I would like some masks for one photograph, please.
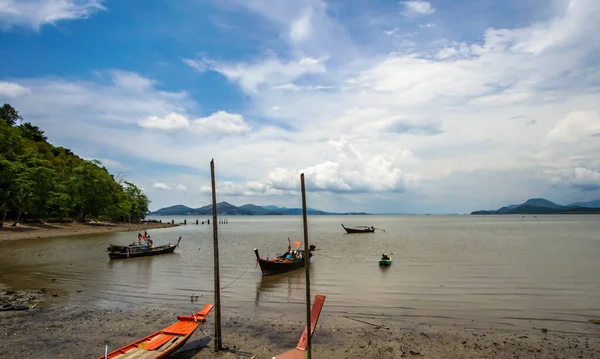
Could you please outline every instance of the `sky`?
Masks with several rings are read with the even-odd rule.
[[[99,159],[109,170],[142,187],[152,201],[151,210],[180,203],[196,208],[210,203],[210,160],[215,159],[218,200],[232,203],[300,207],[300,172],[305,174],[309,207],[330,211],[364,211],[372,213],[465,213],[480,209],[494,209],[540,196],[561,204],[600,199],[600,0],[361,1],[357,0],[152,0],[138,1],[68,0],[0,0],[0,103],[10,103],[25,119],[41,127],[54,145],[67,147],[86,159]]]

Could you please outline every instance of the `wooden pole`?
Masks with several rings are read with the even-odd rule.
[[[307,325],[307,357],[305,358],[311,359],[311,335],[312,337],[311,328],[311,306],[310,283],[310,256],[308,240],[307,212],[306,197],[304,175],[305,174],[301,174],[302,207],[303,211],[303,218],[304,240],[305,254],[304,258],[305,262],[306,286],[306,303]]]
[[[213,225],[214,271],[214,290],[215,312],[215,343],[214,352],[222,350],[221,325],[220,289],[219,265],[218,244],[217,212],[216,199],[216,191],[214,165],[214,159],[212,159],[210,163],[211,173],[212,195]]]

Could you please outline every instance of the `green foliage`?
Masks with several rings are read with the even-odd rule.
[[[0,106],[0,119],[5,120],[3,121],[11,126],[12,126],[16,125],[17,121],[21,120],[22,118],[21,117],[15,109],[10,105],[5,103],[1,108]]]
[[[14,220],[15,225],[19,220],[57,219],[62,221],[74,218],[84,221],[90,218],[120,221],[139,221],[145,217],[150,202],[145,194],[132,183],[125,181],[117,181],[98,160],[83,160],[68,149],[51,145],[40,128],[28,122],[17,125],[17,121],[22,120],[17,111],[6,103],[0,110],[0,197],[0,226],[8,218]]]

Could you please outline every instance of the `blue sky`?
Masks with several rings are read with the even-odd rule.
[[[153,209],[180,203],[195,207],[209,203],[209,160],[215,158],[220,199],[236,204],[299,206],[299,173],[306,173],[311,207],[334,211],[457,213],[521,202],[530,197],[545,197],[563,204],[600,198],[600,37],[600,2],[593,0],[372,1],[180,0],[114,1],[90,0],[0,0],[0,101],[14,105],[24,118],[43,128],[54,144],[68,147],[86,158],[99,158],[109,170],[135,182],[149,194]]]

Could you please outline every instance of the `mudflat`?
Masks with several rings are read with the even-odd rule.
[[[511,358],[600,358],[600,326],[591,322],[580,332],[565,332],[542,328],[510,330],[491,330],[452,326],[429,325],[406,319],[396,319],[389,321],[365,317],[360,319],[329,314],[324,309],[313,338],[313,358],[322,358]],[[9,291],[5,289],[0,295],[0,303],[37,305],[28,311],[0,311],[0,358],[95,358],[103,356],[105,339],[109,341],[109,351],[134,341],[175,322],[177,315],[190,314],[169,308],[160,307],[114,308],[110,309],[67,303],[63,295],[50,289],[34,291]],[[214,311],[203,327],[199,328],[186,345],[172,359],[207,358],[270,358],[295,346],[304,326],[303,317],[265,314],[258,318],[224,308],[222,333],[225,350],[217,353],[213,352]],[[198,311],[205,304],[198,302]]]
[[[76,235],[96,234],[116,232],[137,231],[160,228],[168,228],[176,226],[178,224],[152,222],[134,223],[93,223],[62,223],[58,224],[54,223],[36,224],[20,224],[14,226],[7,224],[0,228],[0,241],[34,238],[46,238]]]

